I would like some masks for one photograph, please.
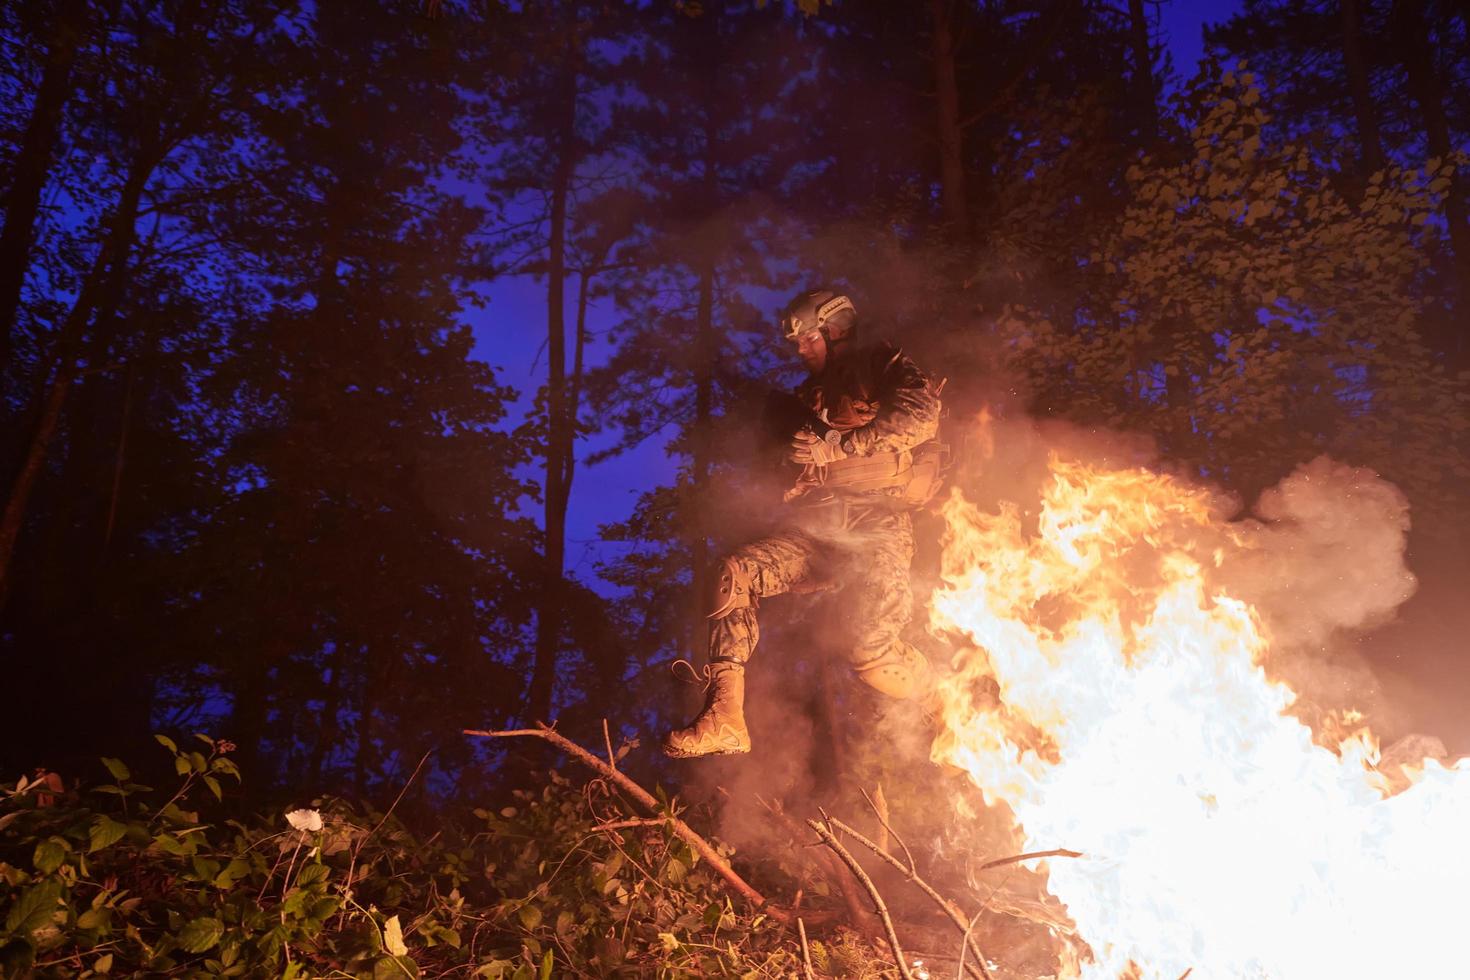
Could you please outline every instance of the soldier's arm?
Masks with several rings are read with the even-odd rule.
[[[850,454],[865,456],[880,452],[908,451],[937,435],[940,412],[940,401],[934,386],[912,360],[893,348],[880,348],[880,355],[888,360],[879,373],[878,412],[873,421],[849,433],[842,444]]]

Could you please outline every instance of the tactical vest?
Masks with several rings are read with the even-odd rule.
[[[910,450],[849,457],[827,464],[820,486],[845,493],[881,493],[904,505],[921,506],[931,500],[942,485],[949,455],[948,447],[932,439]],[[879,392],[883,372],[902,356],[900,350],[885,343],[838,361],[816,379],[810,379],[796,390],[805,406],[834,429],[844,432],[862,427],[875,419],[881,406]]]

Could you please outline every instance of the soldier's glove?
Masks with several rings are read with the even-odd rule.
[[[835,461],[845,459],[848,454],[841,449],[841,433],[834,429],[828,431],[824,439],[807,430],[798,431],[793,440],[790,458],[793,462],[803,465],[825,466]]]

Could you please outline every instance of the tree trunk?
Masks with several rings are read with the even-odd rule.
[[[28,257],[41,198],[52,160],[65,104],[70,93],[72,68],[80,39],[85,30],[86,3],[82,0],[69,0],[59,10],[45,62],[42,79],[20,149],[12,167],[12,180],[4,199],[4,225],[0,235],[0,370],[9,362],[24,276],[29,266]]]
[[[706,638],[702,630],[710,571],[709,523],[706,516],[713,454],[711,426],[714,403],[713,364],[717,349],[714,333],[714,256],[704,255],[699,276],[695,331],[695,411],[692,446],[691,473],[690,549],[692,568],[692,615],[689,647],[691,651],[699,650]]]
[[[74,379],[69,367],[59,370],[48,389],[45,402],[32,434],[26,455],[13,485],[0,520],[0,611],[3,611],[9,590],[13,554],[33,491],[46,461],[48,449],[59,425],[65,402]]]
[[[1357,126],[1360,150],[1360,165],[1364,178],[1384,168],[1384,159],[1376,112],[1372,98],[1362,42],[1360,0],[1341,0],[1340,9],[1343,47],[1342,53]]]
[[[111,316],[119,302],[124,284],[123,271],[136,234],[136,216],[142,192],[153,166],[140,164],[134,167],[123,188],[109,230],[76,301],[63,324],[56,344],[57,360],[54,375],[45,390],[41,408],[33,426],[19,468],[0,516],[0,612],[3,612],[10,585],[15,547],[37,482],[43,469],[75,375],[75,362],[86,326],[95,311],[101,321]]]
[[[1449,160],[1454,151],[1445,105],[1444,83],[1435,67],[1436,62],[1422,0],[1405,0],[1395,6],[1394,14],[1400,38],[1400,49],[1411,93],[1419,109],[1429,155],[1443,161]],[[1452,250],[1452,298],[1457,315],[1467,307],[1466,298],[1470,290],[1470,226],[1467,222],[1465,182],[1457,170],[1445,195],[1445,213]],[[1450,317],[1442,348],[1457,366],[1466,360],[1467,346],[1463,328],[1455,325],[1456,317]]]
[[[959,239],[968,237],[968,208],[963,157],[963,130],[960,117],[955,55],[955,41],[951,16],[951,0],[931,0],[932,20],[932,52],[938,111],[937,123],[942,205],[945,220]]]
[[[1139,135],[1143,146],[1150,146],[1158,139],[1157,91],[1152,61],[1151,33],[1143,0],[1129,0],[1130,36],[1134,66],[1133,86],[1140,130]]]
[[[533,671],[527,698],[527,721],[551,721],[562,617],[564,613],[563,588],[566,513],[569,499],[566,460],[575,430],[567,416],[567,396],[565,318],[566,242],[570,190],[575,166],[576,70],[570,26],[561,101],[556,166],[552,179],[547,268],[547,304],[548,320],[547,441],[544,493],[544,544],[541,603],[538,610]]]

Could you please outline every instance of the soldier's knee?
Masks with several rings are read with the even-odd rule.
[[[889,645],[886,650],[874,658],[855,664],[854,670],[860,680],[889,697],[905,700],[924,696],[933,683],[933,672],[926,658],[916,649],[907,643],[896,642]]]
[[[711,590],[706,599],[706,614],[708,619],[722,619],[737,609],[750,607],[753,603],[752,596],[752,574],[745,562],[733,556],[726,556],[719,563],[711,582]]]

